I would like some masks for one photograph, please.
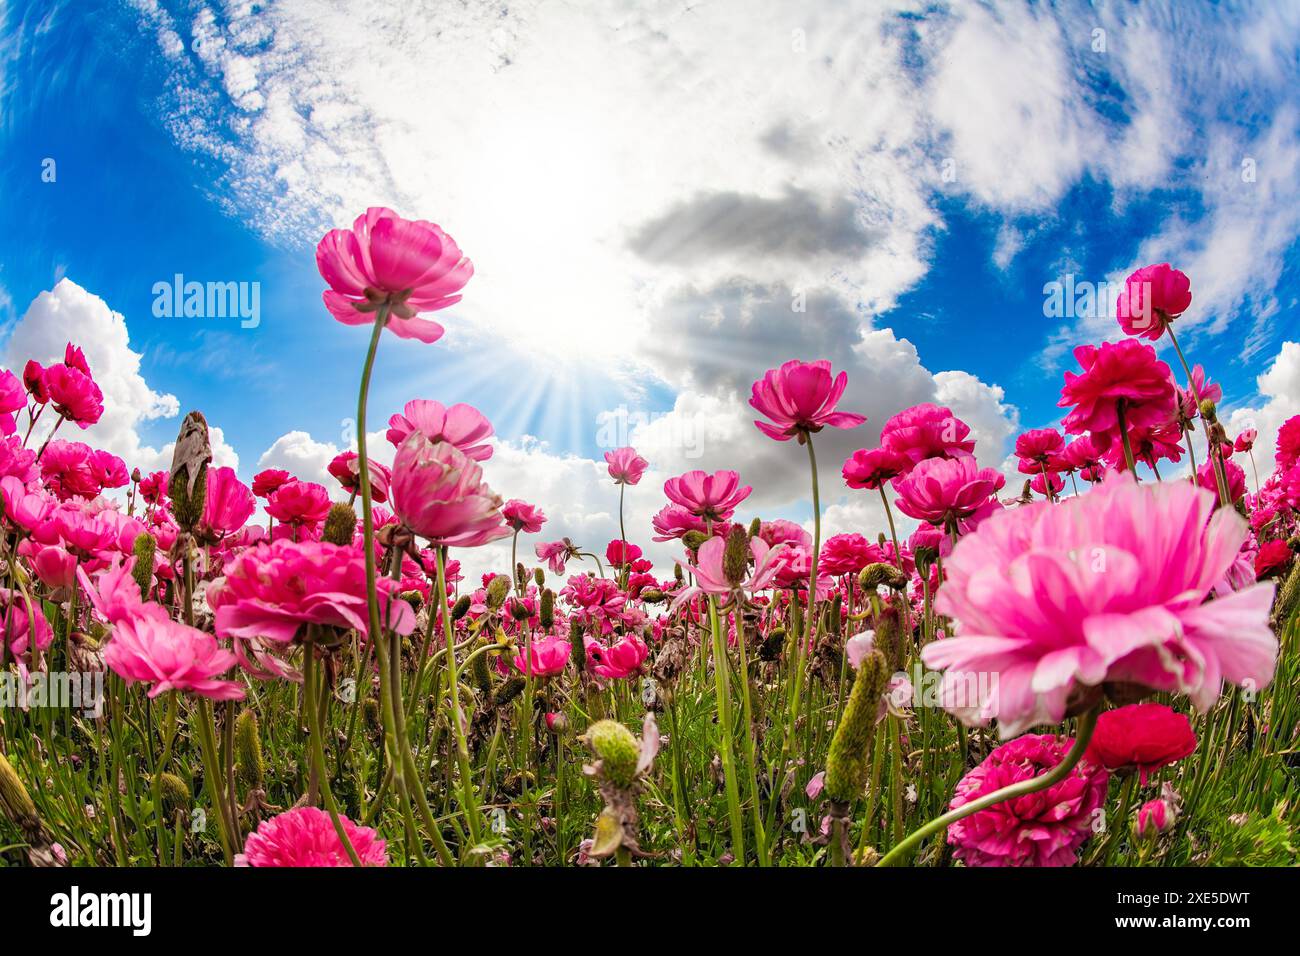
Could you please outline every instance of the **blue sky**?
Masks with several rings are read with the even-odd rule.
[[[870,416],[862,430],[825,439],[832,528],[875,527],[875,505],[843,495],[833,477],[847,449],[874,444],[884,417],[917,400],[945,401],[975,426],[984,463],[1001,467],[1016,430],[1053,423],[1070,346],[1119,334],[1109,314],[1062,319],[1044,315],[1044,285],[1065,277],[1104,284],[1149,261],[1172,261],[1191,274],[1194,299],[1183,342],[1226,388],[1228,413],[1268,434],[1300,400],[1300,320],[1300,14],[1293,5],[1036,5],[808,3],[652,4],[482,4],[95,2],[0,4],[0,321],[7,362],[124,318],[126,335],[100,347],[125,409],[90,438],[147,467],[164,460],[181,411],[202,408],[246,480],[264,465],[291,465],[312,478],[348,439],[365,331],[336,325],[320,305],[314,241],[373,202],[442,223],[479,267],[462,304],[439,316],[450,332],[434,347],[385,339],[371,403],[371,431],[412,396],[474,403],[495,422],[502,443],[488,476],[505,496],[535,497],[554,519],[546,537],[609,538],[612,503],[600,481],[601,413],[621,407],[656,419],[632,437],[655,467],[632,509],[642,519],[658,507],[657,481],[688,467],[736,467],[756,486],[755,509],[807,516],[804,461],[747,426],[747,382],[787,357],[826,358],[851,372],[850,407]],[[179,272],[188,279],[259,283],[261,324],[248,330],[231,318],[155,318],[153,286]],[[66,277],[87,295],[55,290]]]

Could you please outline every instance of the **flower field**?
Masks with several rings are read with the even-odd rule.
[[[870,423],[843,400],[848,377],[826,358],[752,369],[753,443],[775,443],[807,467],[810,518],[747,511],[759,474],[690,470],[653,487],[643,480],[650,463],[631,446],[609,451],[605,508],[618,508],[618,540],[549,540],[545,500],[486,484],[482,464],[493,457],[493,424],[455,390],[415,397],[387,421],[391,468],[366,447],[370,382],[394,336],[440,349],[439,312],[474,293],[472,262],[442,227],[376,207],[320,239],[315,258],[324,287],[320,321],[356,326],[358,444],[330,463],[331,487],[281,469],[263,469],[249,484],[214,462],[210,424],[200,410],[184,416],[169,469],[150,473],[76,438],[105,413],[105,397],[79,343],[68,341],[62,362],[0,370],[0,610],[4,623],[0,654],[0,861],[4,866],[209,867],[852,867],[1287,866],[1296,864],[1300,786],[1300,416],[1281,425],[1270,471],[1258,471],[1254,430],[1229,433],[1218,413],[1224,390],[1178,343],[1179,318],[1193,310],[1194,277],[1157,263],[1129,275],[1117,306],[1118,342],[1078,343],[1060,388],[1060,425],[1024,431],[1014,440],[1021,485],[980,463],[972,429],[948,408],[926,402]],[[821,499],[833,486],[881,502],[884,525],[823,536]],[[508,541],[514,560],[478,577],[463,570],[475,548]],[[841,462],[817,458],[828,428],[853,434],[862,448]],[[661,504],[649,526],[624,522],[629,495]],[[651,542],[673,542],[676,565],[658,566],[645,555]]]

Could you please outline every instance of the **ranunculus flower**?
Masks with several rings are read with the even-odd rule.
[[[769,437],[783,442],[797,436],[802,445],[807,434],[818,432],[827,426],[842,428],[856,427],[866,422],[866,416],[836,411],[836,406],[847,385],[847,373],[842,371],[832,379],[830,361],[804,362],[791,359],[776,369],[768,370],[761,379],[753,383],[750,405],[771,420],[772,424],[755,420],[756,427]]]
[[[526,653],[524,648],[521,644],[513,661],[514,665],[521,673],[535,677],[549,677],[563,672],[571,656],[571,643],[557,635],[533,636]]]
[[[1237,436],[1234,442],[1234,451],[1238,453],[1249,452],[1253,449],[1253,445],[1257,437],[1258,433],[1256,429],[1252,428],[1245,428]]]
[[[1066,372],[1058,407],[1074,406],[1061,421],[1065,431],[1071,434],[1091,433],[1094,445],[1103,452],[1120,442],[1119,409],[1122,402],[1125,425],[1130,429],[1155,427],[1171,421],[1175,414],[1175,390],[1168,365],[1158,360],[1154,349],[1133,339],[1126,339],[1116,343],[1103,343],[1099,346],[1085,345],[1077,347],[1073,353],[1082,368],[1082,373]]]
[[[1162,798],[1157,798],[1146,802],[1138,810],[1136,826],[1136,834],[1140,837],[1151,837],[1159,833],[1165,832],[1171,828],[1176,820],[1176,813],[1166,800]]]
[[[663,542],[680,538],[690,531],[706,532],[706,522],[692,513],[687,509],[677,504],[670,504],[665,506],[652,517],[652,527],[656,533],[652,538],[657,542]]]
[[[206,496],[201,526],[217,539],[238,532],[253,514],[256,504],[252,491],[239,480],[234,470],[228,467],[208,467],[206,479]]]
[[[1160,703],[1144,702],[1125,706],[1100,713],[1087,753],[1089,759],[1111,771],[1133,768],[1139,771],[1141,784],[1145,785],[1150,774],[1191,754],[1196,749],[1197,739],[1187,717]]]
[[[428,344],[437,341],[445,331],[439,323],[416,316],[451,306],[462,298],[457,294],[473,275],[473,264],[463,256],[455,241],[434,223],[421,220],[406,220],[387,208],[373,206],[355,220],[351,229],[331,229],[319,242],[316,254],[318,269],[330,287],[322,296],[327,309],[341,322],[350,325],[372,324],[379,304],[387,299],[391,307],[386,326],[400,337],[417,339]]]
[[[290,472],[280,469],[266,469],[254,476],[252,487],[253,494],[260,498],[266,498],[284,485],[297,480]],[[166,473],[158,472],[164,479],[163,485],[165,490]]]
[[[616,539],[609,542],[605,552],[607,561],[612,568],[621,568],[632,563],[642,556],[642,548],[632,543]]]
[[[512,529],[503,522],[500,510],[503,501],[483,482],[481,467],[448,441],[433,442],[422,432],[416,430],[403,441],[394,460],[392,483],[393,505],[401,521],[416,534],[437,546],[475,547],[509,535]]]
[[[903,410],[889,419],[882,428],[881,445],[908,459],[913,465],[930,458],[951,458],[973,454],[975,443],[967,438],[970,432],[969,426],[954,415],[950,408],[926,402]]]
[[[812,535],[798,523],[784,519],[772,519],[774,520],[761,522],[758,536],[774,547],[779,544],[785,543],[810,549],[812,542]]]
[[[1247,492],[1246,482],[1244,470],[1234,462],[1225,458],[1222,463],[1228,484],[1229,500],[1235,502],[1241,499]],[[1197,479],[1200,486],[1217,494],[1218,487],[1216,473],[1213,462],[1207,461],[1198,468]]]
[[[1268,623],[1274,584],[1258,583],[1207,602],[1206,597],[1232,565],[1247,534],[1247,524],[1231,509],[1214,509],[1214,496],[1182,480],[1139,485],[1128,475],[1112,475],[1089,493],[1054,505],[1044,501],[997,513],[960,541],[944,565],[946,578],[936,600],[936,610],[956,621],[956,635],[929,643],[921,652],[927,667],[945,669],[944,687],[958,690],[974,675],[996,675],[996,691],[967,712],[955,701],[948,707],[970,721],[997,718],[1004,737],[1036,724],[1061,722],[1071,696],[1106,682],[1129,682],[1160,691],[1188,694],[1202,712],[1217,700],[1224,681],[1261,689],[1271,681],[1279,645]]]
[[[39,602],[33,601],[29,617],[26,598],[17,590],[0,589],[0,633],[0,640],[7,639],[10,651],[15,655],[25,655],[33,643],[38,651],[50,648],[54,640],[54,632]]]
[[[739,583],[733,585],[727,575],[725,565],[726,540],[720,537],[712,537],[701,545],[693,563],[689,554],[678,562],[694,575],[695,586],[682,589],[671,604],[674,609],[698,595],[705,594],[725,599],[721,606],[728,606],[736,593],[752,594],[774,585],[778,568],[777,559],[786,546],[771,547],[759,537],[749,539],[745,572]]]
[[[1277,467],[1279,471],[1286,471],[1293,467],[1300,459],[1300,414],[1289,419],[1280,426],[1276,441],[1276,451]]]
[[[311,805],[290,810],[264,821],[247,838],[243,853],[236,858],[236,865],[254,867],[347,867],[353,864],[334,827],[332,819],[326,811]],[[374,829],[354,824],[347,818],[340,815],[340,822],[358,858],[364,866],[387,866],[386,844]]]
[[[984,867],[1027,866],[1069,866],[1077,862],[1079,850],[1093,832],[1094,814],[1104,805],[1109,777],[1107,771],[1084,758],[1058,783],[1046,789],[991,806],[954,823],[948,829],[947,842],[954,847],[954,857],[969,866]],[[1060,763],[1074,741],[1047,734],[1021,736],[1000,746],[958,783],[950,808],[956,809],[1003,787],[1042,775]]]
[[[828,537],[822,547],[819,559],[819,566],[821,571],[834,577],[858,573],[869,564],[880,561],[881,555],[879,548],[859,533],[845,533]]]
[[[693,470],[665,481],[664,492],[671,501],[681,506],[697,517],[717,521],[729,519],[737,506],[747,498],[752,490],[751,486],[740,486],[739,473],[729,470],[721,470],[710,474],[700,470]]]
[[[40,406],[46,404],[50,398],[44,379],[45,368],[38,362],[30,359],[25,366],[23,374],[23,380],[24,386],[34,402]]]
[[[414,431],[422,432],[431,442],[448,442],[457,447],[466,457],[478,461],[488,460],[493,455],[493,447],[488,441],[494,433],[493,427],[486,417],[474,407],[461,402],[448,407],[435,400],[414,399],[407,402],[402,413],[391,416],[386,437],[397,448]]]
[[[642,639],[634,634],[626,634],[619,640],[609,645],[604,645],[589,636],[585,641],[585,647],[587,654],[587,663],[590,670],[599,676],[608,679],[621,679],[639,674],[649,652],[648,647]]]
[[[216,679],[236,664],[236,654],[220,647],[215,636],[164,617],[151,615],[124,617],[114,624],[112,637],[104,648],[105,665],[129,684],[139,682],[152,685],[148,695],[152,699],[167,691],[175,690],[220,700],[240,700],[245,696],[243,688],[236,682]]]
[[[272,518],[295,529],[303,527],[314,528],[327,518],[331,505],[329,494],[323,486],[311,482],[294,481],[283,484],[268,496],[265,510]]]
[[[993,496],[1005,483],[1005,477],[994,468],[981,469],[971,455],[954,458],[935,458],[923,460],[906,476],[894,481],[894,490],[899,496],[895,502],[904,514],[943,527],[953,526],[962,531],[1001,506]]]
[[[1103,450],[1099,450],[1089,435],[1084,434],[1076,438],[1063,448],[1061,452],[1049,462],[1049,470],[1066,473],[1098,468],[1102,463]]]
[[[649,464],[647,460],[642,457],[631,447],[622,447],[610,452],[606,452],[604,456],[608,466],[608,472],[617,484],[634,485],[638,484]]]
[[[878,489],[891,480],[907,472],[912,467],[913,461],[905,455],[883,445],[874,449],[858,449],[844,463],[841,474],[849,488]]]
[[[1028,430],[1017,437],[1014,451],[1020,460],[1018,471],[1023,474],[1040,474],[1045,467],[1049,467],[1050,461],[1064,450],[1064,440],[1061,434],[1054,428]]]
[[[352,451],[344,451],[332,459],[328,467],[329,474],[338,480],[344,491],[353,494],[360,494],[360,478],[359,457],[357,453]],[[389,467],[368,458],[368,472],[372,501],[384,504],[388,498],[391,475]]]
[[[1273,540],[1262,545],[1256,555],[1254,563],[1256,577],[1260,580],[1271,577],[1280,577],[1290,564],[1294,554],[1285,540]]]
[[[577,555],[577,548],[573,546],[568,538],[553,542],[542,542],[535,545],[535,553],[538,559],[547,562],[551,571],[557,575],[565,573],[565,565],[568,560]]]
[[[1159,339],[1172,319],[1186,311],[1191,302],[1190,281],[1185,274],[1165,263],[1145,266],[1135,271],[1126,279],[1125,286],[1117,301],[1117,320],[1127,334],[1155,340]]]
[[[1057,497],[1064,488],[1064,481],[1057,475],[1049,472],[1045,475],[1041,473],[1030,480],[1031,490],[1044,497]],[[1048,489],[1048,483],[1046,479],[1050,479],[1050,493]]]
[[[536,506],[525,502],[519,499],[511,499],[504,504],[501,509],[502,517],[512,530],[527,533],[535,533],[539,531],[546,521],[546,515]]]
[[[66,419],[73,422],[83,429],[99,421],[104,411],[102,391],[87,372],[67,365],[55,364],[44,371],[43,380],[56,411]]]

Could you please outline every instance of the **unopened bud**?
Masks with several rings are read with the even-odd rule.
[[[453,607],[451,616],[454,621],[459,621],[466,615],[472,603],[469,595],[462,595],[456,602]]]
[[[859,575],[859,584],[864,592],[874,591],[881,585],[885,585],[895,590],[901,590],[907,586],[907,576],[894,565],[881,562],[877,562],[867,565]]]
[[[173,773],[165,772],[159,774],[158,778],[162,801],[164,808],[170,812],[185,809],[189,807],[192,797],[189,787],[181,777]]]
[[[235,723],[235,739],[237,759],[237,770],[239,778],[246,786],[260,788],[262,784],[264,772],[264,764],[257,717],[255,711],[246,708],[240,712]],[[313,653],[309,647],[306,653]]]
[[[155,538],[150,534],[146,532],[137,536],[133,543],[133,553],[135,557],[135,562],[132,572],[132,576],[140,588],[142,596],[147,599],[151,592],[154,576],[154,565],[157,543]]]
[[[551,589],[547,588],[541,592],[539,615],[539,622],[542,628],[549,630],[554,624],[554,614],[555,594]]]
[[[13,823],[26,833],[40,828],[40,821],[36,808],[25,786],[3,753],[0,753],[0,812]]]
[[[322,533],[322,540],[326,542],[341,546],[350,545],[354,539],[357,521],[356,513],[350,505],[342,502],[333,504],[329,510]]]
[[[606,719],[591,725],[584,736],[584,740],[600,760],[602,777],[619,787],[628,788],[635,780],[640,752],[638,741],[631,731],[621,723]]]
[[[761,530],[762,523],[760,518],[755,517],[751,522],[748,533],[750,538],[759,537]]]
[[[861,660],[849,700],[833,737],[826,765],[825,792],[831,801],[847,804],[861,796],[867,784],[875,735],[875,726],[881,697],[886,688],[889,671],[884,655],[873,649]]]
[[[697,551],[702,544],[708,540],[708,536],[697,530],[692,530],[685,533],[682,538],[683,544],[691,551]]]
[[[540,588],[545,586],[545,574],[543,568],[539,567],[534,567],[533,574],[534,583]]]
[[[492,579],[487,588],[487,604],[490,609],[495,610],[501,608],[509,591],[510,585],[509,579],[503,575],[497,575]]]
[[[1215,403],[1211,400],[1207,398],[1200,401],[1199,408],[1200,412],[1204,420],[1210,423],[1217,423],[1217,411]]]
[[[737,525],[733,525],[727,536],[723,558],[723,572],[728,584],[737,589],[744,581],[747,574],[750,555],[749,537],[745,530]]]

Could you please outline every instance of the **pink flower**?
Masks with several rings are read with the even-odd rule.
[[[881,445],[909,460],[913,465],[930,458],[952,458],[973,454],[975,442],[967,439],[970,427],[955,416],[949,408],[925,403],[900,411],[886,422],[881,433]]]
[[[294,641],[305,623],[367,632],[368,622],[364,553],[358,548],[327,543],[280,540],[246,549],[228,563],[222,587],[208,590],[208,600],[215,613],[216,632],[223,637],[270,640],[283,643]],[[410,605],[395,596],[398,584],[386,576],[377,581],[382,623],[400,635],[410,634],[416,624]]]
[[[1049,464],[1049,469],[1054,471],[1068,473],[1096,468],[1102,464],[1102,450],[1098,450],[1090,436],[1085,434],[1071,441]]]
[[[26,407],[28,395],[23,382],[9,370],[0,369],[0,419],[3,419],[3,431],[7,434],[11,434],[15,431],[12,413]]]
[[[715,521],[726,520],[732,516],[736,507],[747,498],[752,490],[750,486],[739,486],[739,473],[725,469],[709,474],[701,470],[692,470],[678,477],[668,479],[664,485],[664,492],[671,501],[685,508],[695,516]]]
[[[1049,472],[1045,474],[1041,473],[1033,477],[1030,482],[1031,490],[1044,497],[1057,497],[1064,488],[1064,481],[1057,475]],[[1050,480],[1050,492],[1048,488],[1048,480]]]
[[[802,445],[808,434],[818,432],[827,426],[842,428],[856,427],[867,421],[865,416],[834,410],[847,385],[847,373],[842,371],[832,380],[830,361],[823,360],[807,363],[790,359],[777,369],[770,369],[757,381],[753,383],[750,405],[775,424],[755,421],[755,425],[766,435],[779,441],[797,437]]]
[[[54,632],[38,601],[33,600],[30,617],[28,613],[27,600],[19,591],[0,590],[0,601],[5,602],[0,614],[0,633],[8,640],[10,651],[16,655],[26,654],[34,640],[35,649],[44,650],[51,646],[54,640]]]
[[[263,822],[247,838],[243,852],[236,860],[237,865],[253,867],[347,867],[353,864],[337,833],[329,813],[317,807],[305,806],[284,812]],[[340,822],[358,858],[364,866],[387,866],[386,844],[374,829],[354,824],[346,817],[340,816]]]
[[[1246,482],[1244,470],[1234,462],[1225,458],[1222,462],[1228,484],[1229,500],[1233,502],[1238,501],[1247,494]],[[1213,462],[1207,461],[1198,468],[1197,475],[1198,485],[1218,495],[1217,478]]]
[[[841,474],[849,488],[879,489],[887,482],[907,472],[912,466],[913,462],[909,457],[883,445],[874,449],[858,449],[844,463]]]
[[[513,661],[514,665],[521,673],[535,677],[549,677],[563,672],[570,658],[571,648],[570,642],[552,634],[531,639],[527,654],[521,646]]]
[[[419,314],[444,309],[460,300],[458,293],[473,275],[473,267],[450,236],[433,222],[405,220],[391,210],[373,206],[355,220],[351,230],[333,229],[320,240],[316,254],[318,270],[330,287],[323,295],[325,306],[336,319],[348,325],[370,324],[380,303],[387,300],[392,307],[386,325],[399,336],[433,344],[446,330],[435,321],[415,317]]]
[[[566,561],[577,555],[577,550],[567,538],[558,541],[538,543],[535,547],[535,554],[539,560],[547,561],[551,571],[557,575],[564,574]]]
[[[704,520],[696,516],[680,505],[670,504],[665,506],[652,517],[652,526],[656,534],[652,539],[658,542],[663,542],[680,538],[690,531],[706,532],[706,524]]]
[[[208,467],[206,481],[206,498],[201,523],[206,530],[217,539],[239,531],[255,511],[255,498],[250,489],[239,481],[233,469],[226,467]]]
[[[1164,798],[1157,798],[1146,802],[1138,809],[1136,828],[1136,832],[1139,837],[1149,837],[1166,831],[1172,827],[1176,819],[1176,814],[1172,806]]]
[[[167,616],[162,606],[142,599],[140,587],[132,577],[136,559],[132,557],[123,560],[118,556],[106,569],[97,574],[93,581],[84,567],[78,566],[76,570],[77,577],[94,610],[105,623],[115,624],[128,619],[151,616],[162,618]]]
[[[648,647],[640,637],[629,633],[611,645],[605,646],[589,636],[585,641],[588,668],[600,677],[608,679],[621,679],[639,674],[649,652]]]
[[[360,494],[360,478],[359,457],[357,453],[352,451],[345,451],[336,456],[330,463],[328,467],[329,474],[338,480],[344,491],[353,494]],[[372,459],[368,459],[368,472],[372,501],[384,504],[388,498],[391,473],[388,467]]]
[[[1104,712],[1100,715],[1087,752],[1088,759],[1108,770],[1135,768],[1140,772],[1140,783],[1145,786],[1149,775],[1190,755],[1196,748],[1197,738],[1187,717],[1160,703],[1148,702],[1125,706]]]
[[[313,528],[323,522],[328,515],[331,504],[328,492],[323,486],[312,482],[292,481],[283,484],[268,496],[265,508],[267,514],[279,522],[297,528],[305,527]]]
[[[1112,475],[1088,494],[1053,505],[1043,502],[1001,511],[959,542],[944,567],[947,577],[938,595],[936,609],[956,621],[958,635],[929,643],[921,652],[927,666],[946,670],[944,686],[959,690],[965,680],[982,675],[996,677],[996,691],[970,709],[953,700],[948,708],[975,722],[997,717],[1004,737],[1036,724],[1062,721],[1071,695],[1106,682],[1130,682],[1161,691],[1188,694],[1201,711],[1218,699],[1224,680],[1261,689],[1271,681],[1279,643],[1267,623],[1274,590],[1272,582],[1251,585],[1206,603],[1206,596],[1232,565],[1248,532],[1245,522],[1231,509],[1214,509],[1214,496],[1183,481],[1139,485],[1125,475]]]
[[[147,504],[155,506],[167,500],[169,477],[168,473],[164,471],[157,471],[143,478],[139,483],[138,487],[141,496]]]
[[[1209,401],[1217,405],[1223,398],[1222,387],[1217,383],[1209,383],[1201,365],[1197,364],[1191,370],[1192,381],[1197,388],[1184,388],[1175,383],[1175,391],[1181,416],[1189,421],[1195,419],[1199,413],[1198,394],[1201,401]]]
[[[819,564],[821,571],[834,577],[858,573],[868,565],[881,559],[880,550],[862,535],[854,533],[846,533],[829,537],[823,545],[819,560]]]
[[[125,464],[122,459],[106,451],[100,450],[92,450],[87,461],[87,466],[94,481],[98,486],[100,490],[124,487],[129,483],[130,479]]]
[[[260,498],[266,498],[284,485],[298,480],[287,471],[279,469],[266,469],[254,476],[252,487],[253,494]],[[160,472],[156,475],[162,477],[164,492],[166,487],[166,473]],[[143,494],[144,486],[143,482],[141,488]]]
[[[812,535],[798,523],[784,519],[775,519],[760,523],[759,537],[772,546],[785,543],[810,549],[812,542]]]
[[[129,684],[141,682],[154,685],[147,695],[152,698],[171,690],[190,692],[217,700],[238,700],[244,697],[244,689],[238,683],[215,679],[237,662],[233,651],[220,648],[214,636],[163,617],[124,617],[114,625],[112,638],[104,648],[104,663]]]
[[[1238,434],[1234,443],[1234,451],[1238,453],[1249,452],[1253,449],[1253,445],[1258,435],[1257,429],[1252,428],[1245,428]]]
[[[608,465],[608,472],[617,484],[634,485],[638,484],[649,464],[647,460],[643,458],[631,447],[623,447],[610,452],[606,452],[604,457]]]
[[[896,505],[907,515],[943,527],[954,525],[961,531],[999,507],[993,495],[1005,485],[1005,476],[991,468],[980,469],[972,455],[949,459],[939,458],[922,460],[907,476],[894,481],[894,489],[899,496]]]
[[[73,422],[83,429],[99,421],[104,411],[102,392],[89,374],[71,366],[58,364],[45,370],[43,380],[56,411],[66,419]]]
[[[500,509],[503,501],[483,482],[481,467],[447,441],[432,442],[423,432],[415,431],[400,444],[394,463],[392,487],[394,508],[401,521],[416,534],[438,546],[475,547],[509,535],[512,531],[502,520]]]
[[[1117,303],[1117,319],[1126,334],[1158,340],[1172,319],[1186,311],[1191,302],[1190,281],[1186,275],[1165,263],[1142,267],[1129,276]]]
[[[34,402],[39,405],[43,405],[47,403],[50,397],[44,381],[44,367],[38,362],[30,359],[25,366],[23,374],[23,380],[24,386]]]
[[[759,537],[749,539],[749,558],[752,563],[752,571],[747,565],[745,577],[735,586],[728,579],[725,566],[726,539],[712,536],[699,547],[695,563],[691,562],[689,553],[679,562],[695,576],[695,586],[680,591],[671,605],[674,609],[701,593],[724,598],[723,607],[728,605],[737,593],[753,594],[774,585],[779,566],[776,560],[787,547],[782,545],[772,548]]]
[[[3,501],[3,514],[17,527],[29,533],[33,531],[49,517],[56,504],[53,498],[42,490],[30,493],[23,482],[10,474],[0,478],[0,497]]]
[[[40,461],[41,476],[47,488],[60,500],[67,500],[75,497],[94,498],[101,489],[92,469],[92,448],[80,442],[71,442],[55,439],[47,444]]]
[[[1122,404],[1127,427],[1131,429],[1156,427],[1173,420],[1175,413],[1175,394],[1169,366],[1157,359],[1154,349],[1133,339],[1126,339],[1116,343],[1104,343],[1099,346],[1084,345],[1075,349],[1074,354],[1082,369],[1082,374],[1067,372],[1058,407],[1075,406],[1062,420],[1065,431],[1071,434],[1090,432],[1095,446],[1103,452],[1120,442],[1118,407]]]
[[[536,506],[525,502],[519,499],[511,499],[504,504],[501,511],[503,519],[512,530],[531,534],[540,531],[546,520],[545,514]]]
[[[948,830],[948,843],[954,847],[954,857],[969,866],[1069,866],[1077,862],[1078,850],[1092,834],[1095,814],[1105,803],[1109,774],[1084,758],[1060,782],[1043,790],[994,805],[954,823]],[[1025,735],[1000,746],[958,783],[950,808],[956,809],[1006,786],[1039,776],[1059,764],[1074,741],[1050,735]]]
[[[1064,449],[1064,438],[1055,428],[1029,430],[1018,436],[1015,445],[1015,453],[1020,458],[1019,471],[1023,474],[1040,474],[1045,466]]]
[[[476,461],[484,461],[492,457],[494,447],[486,441],[494,434],[493,425],[476,409],[468,404],[458,403],[446,408],[440,401],[416,399],[406,402],[403,414],[390,417],[387,438],[396,448],[414,431],[422,432],[431,442],[448,442],[455,446],[467,457]]]
[[[632,543],[616,539],[610,541],[606,549],[606,558],[611,567],[620,569],[641,558],[643,552],[640,547]]]
[[[1293,467],[1300,459],[1300,415],[1296,415],[1284,422],[1279,429],[1276,441],[1276,450],[1277,466],[1279,471],[1286,471]]]

